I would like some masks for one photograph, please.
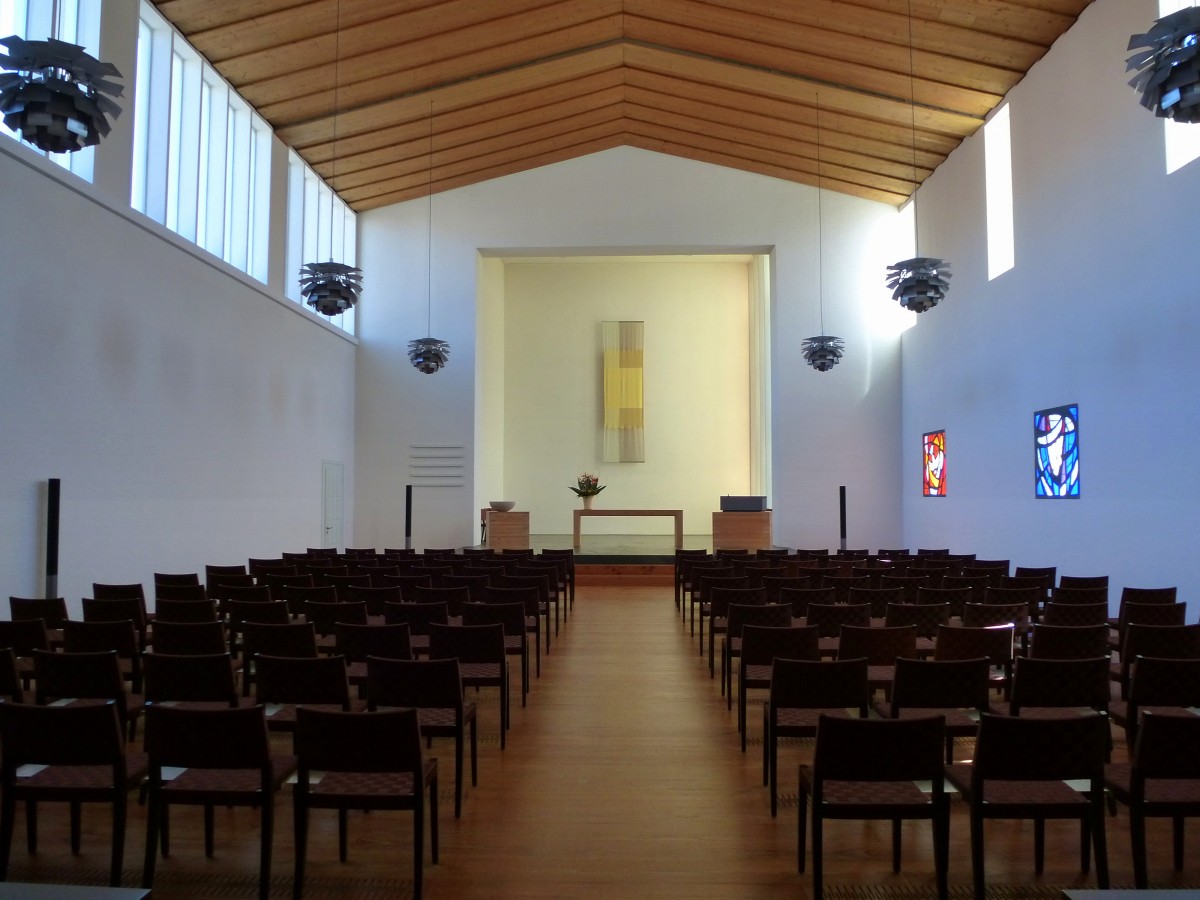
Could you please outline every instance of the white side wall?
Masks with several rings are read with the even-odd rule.
[[[1196,212],[1200,198],[1200,161],[1165,176],[1162,123],[1141,107],[1126,81],[1123,63],[1128,35],[1144,31],[1158,15],[1153,0],[1097,0],[1011,93],[1017,267],[989,283],[986,278],[983,134],[966,141],[933,175],[919,193],[923,253],[945,257],[955,265],[951,295],[904,336],[903,498],[905,546],[947,546],[1032,566],[1058,564],[1060,574],[1109,574],[1115,603],[1121,585],[1179,585],[1193,621],[1200,603],[1200,577],[1193,562],[1200,476],[1192,446],[1198,437],[1197,358]],[[1082,498],[1074,502],[1033,499],[1032,412],[1071,402],[1079,402]],[[947,428],[948,498],[926,500],[919,495],[921,432]]]
[[[900,535],[898,342],[895,314],[882,281],[885,264],[897,258],[896,213],[890,207],[830,193],[823,202],[826,328],[848,340],[844,364],[824,376],[807,368],[799,356],[799,339],[820,330],[817,192],[808,187],[629,148],[621,148],[437,195],[433,204],[433,334],[452,343],[450,366],[432,377],[416,373],[404,355],[405,342],[426,332],[425,200],[417,200],[360,215],[360,260],[367,277],[359,323],[360,346],[356,499],[358,540],[379,545],[402,533],[408,444],[437,441],[463,445],[472,458],[463,486],[416,491],[414,546],[462,545],[477,541],[478,502],[493,498],[476,496],[473,446],[485,454],[501,436],[476,432],[477,252],[682,252],[773,252],[773,392],[775,541],[796,546],[837,546],[837,485],[850,485],[851,544],[887,545]],[[579,462],[572,456],[561,467],[572,472]],[[678,402],[696,402],[684,392]]]
[[[34,597],[43,591],[45,481],[55,477],[63,481],[59,593],[76,605],[95,582],[151,582],[154,571],[202,571],[205,563],[228,564],[317,544],[321,537],[321,460],[344,461],[348,489],[353,483],[354,344],[289,302],[280,300],[204,252],[184,249],[173,236],[134,212],[116,213],[99,199],[112,193],[78,183],[69,188],[32,154],[8,142],[0,154],[0,237],[5,305],[0,332],[0,565],[7,593]],[[353,538],[353,507],[348,497],[346,542]]]

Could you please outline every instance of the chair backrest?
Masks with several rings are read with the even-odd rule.
[[[807,574],[786,575],[782,574],[765,574],[760,577],[761,585],[766,593],[767,603],[780,603],[785,602],[780,594],[782,588],[807,588],[811,586],[811,576]]]
[[[205,585],[211,591],[217,584],[221,583],[221,579],[233,576],[249,576],[246,566],[242,565],[205,565]]]
[[[1142,716],[1131,758],[1134,779],[1200,779],[1200,716],[1182,716],[1147,712]]]
[[[891,666],[898,657],[916,658],[916,646],[917,632],[915,626],[879,627],[842,625],[837,654],[839,660],[866,658],[871,666]]]
[[[521,636],[524,640],[526,633],[526,613],[524,604],[512,603],[465,603],[463,607],[462,621],[464,626],[472,626],[492,624],[502,625],[506,638]]]
[[[976,786],[975,796],[983,797],[979,790],[985,780],[1030,781],[1042,780],[1065,781],[1088,779],[1098,788],[1102,782],[1109,730],[1107,717],[1100,715],[1043,718],[993,715],[985,712],[981,716],[972,769],[972,779]]]
[[[137,599],[145,602],[145,592],[142,583],[92,583],[93,592],[92,596],[96,599]]]
[[[67,620],[63,628],[63,650],[69,654],[114,651],[120,659],[128,661],[133,692],[140,693],[142,685],[141,649],[133,623],[129,621],[116,621],[84,622]]]
[[[462,664],[487,663],[504,663],[506,655],[504,626],[500,624],[470,625],[450,625],[431,622],[428,626],[430,645],[429,659],[457,658]]]
[[[14,621],[21,621],[41,619],[45,622],[46,628],[51,629],[61,628],[63,622],[69,618],[64,598],[26,598],[9,596],[10,617]]]
[[[461,615],[462,605],[471,601],[470,589],[466,586],[446,587],[426,587],[418,585],[402,588],[402,594],[405,602],[426,604],[431,603],[446,603],[450,616],[456,616]]]
[[[1008,576],[1010,568],[1010,560],[1006,559],[975,559],[964,560],[963,573],[969,573],[975,571],[985,571],[993,575]]]
[[[914,659],[901,657],[896,659],[893,683],[891,689],[891,714],[894,718],[904,709],[975,709],[982,711],[988,709],[990,661],[987,657],[953,660]]]
[[[955,660],[987,657],[994,666],[1011,666],[1014,655],[1015,628],[1010,624],[998,626],[970,627],[966,626],[944,626],[940,628],[935,642],[934,658],[938,660]]]
[[[950,616],[961,619],[964,613],[966,604],[970,602],[975,602],[976,592],[974,588],[968,587],[946,587],[922,587],[918,589],[916,601],[918,605],[935,605],[944,604],[948,607]]]
[[[538,615],[543,592],[538,586],[532,584],[525,586],[505,586],[495,587],[487,586],[480,589],[476,598],[473,602],[496,604],[522,604],[527,616],[534,616]]]
[[[301,708],[297,710],[294,738],[294,747],[300,769],[300,781],[306,785],[309,770],[360,773],[412,773],[413,795],[420,798],[423,791],[423,755],[416,709],[400,709],[372,712],[339,712]]]
[[[1028,587],[1004,587],[988,586],[984,592],[983,603],[989,605],[1010,605],[1022,604],[1026,610],[1027,616],[1035,615],[1045,599],[1045,592],[1041,586],[1036,584]]]
[[[489,573],[465,573],[458,572],[454,574],[442,576],[443,587],[450,588],[466,587],[470,598],[472,602],[482,602],[482,591],[493,584],[493,575]]]
[[[1090,604],[1103,603],[1107,604],[1109,599],[1107,586],[1092,586],[1066,587],[1058,586],[1051,589],[1050,600],[1057,603],[1069,603]]]
[[[927,575],[911,573],[911,569],[905,574],[884,570],[879,578],[879,588],[884,589],[899,589],[902,593],[901,598],[884,601],[884,608],[887,602],[897,602],[916,603],[921,588],[930,586],[930,579]]]
[[[124,686],[116,651],[59,653],[36,650],[32,653],[35,674],[36,702],[44,705],[57,700],[69,698],[91,698],[120,700],[118,712],[124,717]]]
[[[1129,602],[1140,603],[1174,603],[1178,600],[1176,587],[1144,588],[1127,586],[1122,588],[1120,600],[1122,604]]]
[[[962,620],[964,627],[986,627],[992,625],[1012,624],[1023,631],[1029,622],[1029,608],[1024,602],[1007,604],[991,603],[967,603],[964,608]]]
[[[254,657],[255,669],[256,701],[263,704],[318,704],[339,705],[345,710],[350,710],[350,690],[345,658],[339,655],[309,658],[268,656],[260,653]]]
[[[817,587],[780,587],[779,592],[779,602],[791,606],[793,618],[802,619],[807,617],[809,606],[813,604],[832,605],[836,604],[836,596],[833,588]]]
[[[1077,626],[1103,624],[1107,626],[1108,620],[1108,602],[1090,604],[1078,603],[1064,603],[1051,601],[1044,606],[1042,621],[1049,625]]]
[[[835,594],[836,602],[841,604],[850,603],[849,592],[851,588],[856,587],[865,588],[870,587],[870,576],[860,576],[825,573],[822,577],[821,585],[825,587],[833,587]]]
[[[224,626],[215,620],[206,622],[155,621],[153,648],[154,652],[179,655],[202,655],[227,653],[228,648]]]
[[[24,702],[24,692],[18,668],[16,655],[11,647],[0,647],[0,700],[16,703]]]
[[[1047,593],[1054,587],[1057,577],[1057,566],[1037,567],[1016,566],[1013,570],[1013,576],[1020,578],[1039,578],[1043,580],[1044,586]]]
[[[318,635],[334,635],[337,623],[367,624],[368,618],[365,603],[332,603],[308,602],[305,606],[305,619],[313,625]]]
[[[901,781],[929,781],[935,795],[942,794],[943,764],[942,757],[945,738],[945,716],[937,715],[900,719],[859,719],[820,715],[813,758],[814,802],[821,802],[824,781],[886,782]]]
[[[1123,634],[1130,624],[1147,625],[1172,626],[1185,624],[1187,603],[1167,603],[1155,602],[1149,603],[1127,602],[1121,606],[1118,627]]]
[[[819,626],[821,637],[838,637],[841,629],[845,624],[860,627],[870,627],[870,604],[824,604],[810,603],[807,611],[806,624]]]
[[[269,624],[287,624],[290,620],[290,614],[286,603],[281,601],[275,602],[267,602],[230,600],[227,605],[227,615],[231,631],[241,632],[243,624],[249,622],[257,622]]]
[[[181,623],[199,623],[218,622],[218,617],[216,602],[206,598],[202,600],[188,600],[166,599],[160,597],[156,600],[155,609],[155,628],[164,622]]]
[[[81,602],[83,621],[92,622],[131,621],[139,634],[146,629],[145,607],[138,598],[83,598]]]
[[[408,589],[414,586],[433,588],[433,577],[419,568],[410,568],[401,572],[401,574],[384,576],[382,580],[384,585],[400,587],[403,602],[416,602],[413,598],[407,595]]]
[[[1031,707],[1064,708],[1089,708],[1107,712],[1110,693],[1110,669],[1107,657],[1102,656],[1091,659],[1048,659],[1025,657],[1016,657],[1010,703],[1010,714],[1017,716],[1022,708]]]
[[[790,626],[780,627],[746,624],[742,628],[742,640],[741,657],[743,666],[771,665],[776,658],[819,661],[819,634],[816,626]]]
[[[152,767],[170,767],[208,769],[261,769],[270,765],[270,747],[267,733],[265,712],[263,706],[219,708],[213,709],[151,704],[146,707],[144,745]]]
[[[463,709],[463,691],[458,659],[404,660],[390,658],[368,657],[367,662],[367,693],[369,708],[388,707],[447,708],[459,710]]]
[[[432,603],[388,603],[385,607],[385,622],[391,624],[403,622],[409,625],[411,635],[428,635],[430,623],[447,624],[449,615],[448,606],[445,602],[436,602]]]
[[[263,583],[250,586],[221,585],[218,587],[219,599],[229,602],[266,604],[275,601],[271,588]]]
[[[246,658],[251,659],[257,654],[280,657],[314,658],[318,655],[316,632],[311,622],[288,622],[278,623],[245,622],[242,627],[242,644]]]
[[[229,653],[190,655],[174,655],[155,651],[143,655],[145,684],[144,692],[147,702],[216,702],[236,706],[238,702],[236,685]]]
[[[1033,625],[1029,653],[1030,657],[1046,659],[1084,659],[1106,656],[1108,652],[1109,626],[1105,623],[1090,625],[1061,625],[1038,623]]]
[[[309,585],[305,586],[285,584],[271,587],[271,598],[277,602],[285,602],[291,615],[296,617],[303,615],[308,602],[335,603],[339,601],[339,589],[330,585]]]
[[[408,660],[412,658],[412,653],[410,629],[408,623],[386,624],[363,624],[337,623],[335,627],[337,652],[344,656],[347,661],[364,662],[370,657],[377,657],[400,660]]]
[[[201,582],[198,573],[160,573],[156,572],[153,577],[156,588],[161,585],[183,585],[200,586]]]
[[[43,619],[38,619],[0,621],[0,647],[12,648],[16,657],[29,657],[34,649],[48,651],[50,647],[47,625]]]
[[[1189,659],[1200,657],[1200,624],[1186,625],[1154,625],[1131,623],[1126,627],[1121,649],[1122,665],[1131,664],[1139,656],[1152,656],[1160,658]]]
[[[297,571],[294,564],[294,560],[281,556],[274,558],[249,558],[247,564],[247,569],[251,575],[258,575],[265,571],[273,570],[288,569],[292,570],[293,575]]]
[[[709,592],[710,614],[715,618],[723,618],[727,616],[730,606],[734,604],[745,606],[766,604],[766,594],[764,588],[713,586]]]
[[[910,604],[906,603],[889,603],[886,608],[884,625],[891,627],[911,625],[915,627],[918,637],[935,638],[939,628],[948,623],[950,616],[950,605],[946,603],[937,604],[927,603]]]
[[[848,594],[848,603],[853,604],[861,604],[865,603],[870,606],[872,618],[885,618],[887,607],[891,604],[905,603],[908,593],[903,586],[892,586],[875,588],[867,587],[852,587]]]
[[[870,696],[867,659],[863,658],[830,661],[797,660],[777,658],[773,662],[771,687],[769,703],[772,710],[783,708],[832,709],[846,709],[857,708],[861,717],[865,717]]]
[[[1200,708],[1200,659],[1166,659],[1155,657],[1143,656],[1137,658],[1133,667],[1128,697],[1127,721],[1136,727],[1139,709],[1147,706]]]
[[[114,785],[123,785],[125,750],[120,712],[118,703],[111,701],[100,704],[57,707],[7,703],[0,704],[0,755],[3,759],[4,789],[11,790],[19,767],[26,765],[98,766],[109,765],[114,767]]]
[[[387,603],[397,603],[402,602],[402,593],[398,585],[380,586],[374,586],[374,581],[372,587],[353,586],[335,589],[339,600],[343,602],[358,602],[365,603],[369,617],[380,617],[384,616]]]
[[[1067,587],[1108,588],[1109,584],[1109,576],[1105,575],[1097,576],[1077,576],[1061,575],[1059,578],[1059,587]]]
[[[787,628],[791,626],[792,618],[790,606],[781,604],[747,604],[733,603],[728,606],[726,630],[730,638],[742,639],[744,627],[748,625],[767,627]]]

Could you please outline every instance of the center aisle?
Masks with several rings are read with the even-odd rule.
[[[441,864],[427,869],[427,892],[434,897],[474,898],[655,897],[773,897],[803,894],[803,879],[795,871],[795,825],[784,810],[775,822],[767,814],[758,747],[751,747],[744,758],[737,749],[735,715],[726,713],[718,683],[707,678],[707,664],[676,615],[669,588],[581,588],[573,614],[543,662],[543,677],[534,680],[527,709],[519,709],[519,679],[513,683],[513,725],[503,754],[492,740],[481,750],[479,786],[471,791],[461,820],[443,815]],[[494,720],[495,697],[484,693],[479,700],[485,735]]]

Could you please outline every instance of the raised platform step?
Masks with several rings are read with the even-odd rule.
[[[575,568],[577,586],[596,585],[614,586],[627,585],[672,587],[674,582],[674,564],[577,564]]]

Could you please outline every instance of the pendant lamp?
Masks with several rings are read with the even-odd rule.
[[[1184,123],[1200,123],[1200,8],[1192,7],[1185,8],[1157,20],[1147,33],[1131,36],[1127,50],[1139,50],[1128,58],[1126,71],[1138,71],[1129,84],[1141,94],[1141,104],[1157,116]]]
[[[802,339],[801,352],[806,362],[817,372],[827,372],[837,365],[844,353],[844,341],[840,337],[823,334]],[[816,100],[816,154],[818,201],[818,257],[819,279],[819,303],[821,323],[821,331],[824,332],[823,301],[824,289],[823,266],[823,199],[821,159],[820,103],[818,94]]]
[[[434,374],[446,365],[451,347],[448,342],[430,336],[412,340],[408,344],[408,354],[412,365],[423,374]],[[429,158],[427,172],[427,334],[431,332],[432,276],[432,195],[433,135],[433,109],[431,101],[429,121]]]

